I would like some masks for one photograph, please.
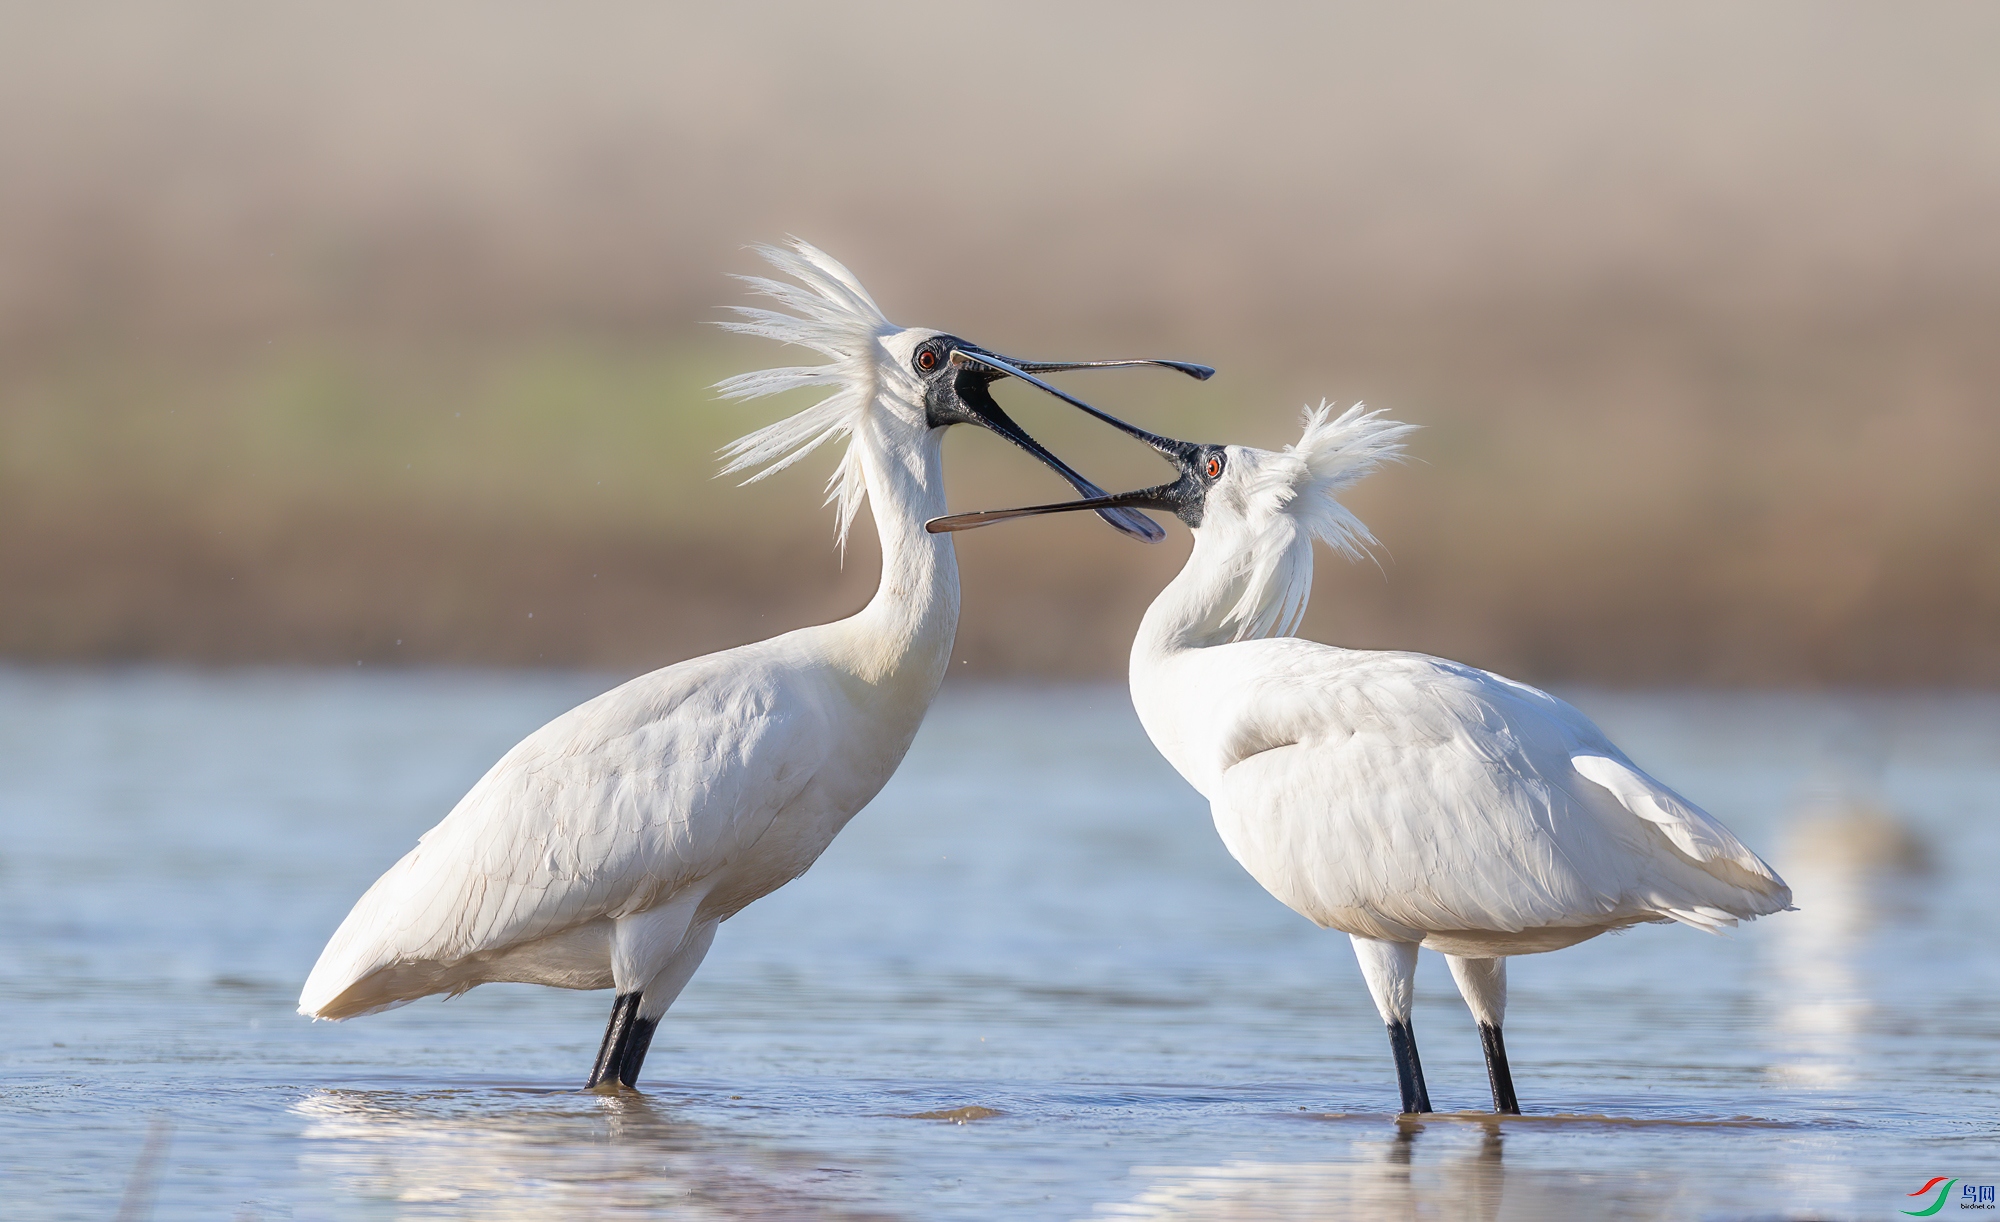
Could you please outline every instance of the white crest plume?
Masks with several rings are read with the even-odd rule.
[[[742,320],[717,323],[724,329],[810,348],[831,359],[820,365],[772,368],[733,376],[715,385],[726,399],[746,400],[806,387],[833,387],[833,392],[813,406],[749,434],[724,447],[724,475],[761,467],[744,482],[753,483],[788,467],[830,440],[846,440],[863,425],[881,386],[880,338],[901,330],[886,319],[868,292],[842,264],[808,243],[794,238],[789,249],[761,244],[752,248],[779,271],[800,282],[796,285],[757,276],[736,277],[791,312],[754,307],[729,307]],[[860,455],[851,443],[829,483],[827,503],[837,506],[837,539],[843,552],[850,527],[867,491]]]
[[[1350,558],[1360,558],[1376,540],[1365,525],[1335,497],[1386,463],[1403,458],[1403,439],[1417,427],[1383,418],[1382,411],[1366,411],[1359,402],[1336,417],[1324,399],[1318,408],[1307,407],[1303,414],[1304,428],[1300,441],[1281,452],[1253,451],[1259,461],[1245,475],[1240,509],[1248,539],[1239,541],[1245,584],[1242,596],[1224,617],[1237,640],[1289,635],[1296,629],[1309,601],[1313,571],[1312,542],[1316,537]]]

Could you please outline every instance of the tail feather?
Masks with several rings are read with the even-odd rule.
[[[1679,921],[1717,933],[1723,925],[1788,909],[1792,891],[1766,862],[1743,845],[1726,827],[1629,763],[1600,754],[1580,753],[1572,756],[1572,766],[1581,776],[1610,792],[1627,811],[1660,831],[1677,851],[1718,881],[1733,889],[1742,902],[1725,909],[1712,904],[1673,903],[1659,909]]]
[[[433,908],[465,915],[464,893],[442,887],[419,869],[418,848],[388,871],[361,898],[327,944],[301,991],[298,1012],[316,1019],[338,1020],[385,1011],[431,995],[455,996],[483,983],[510,981],[580,989],[611,987],[610,917],[590,910],[574,910],[546,922],[505,922],[505,933],[456,926],[452,934],[438,935],[443,925],[414,915]]]
[[[298,1013],[317,1019],[343,1019],[404,1004],[422,993],[400,998],[378,996],[376,991],[358,988],[399,957],[383,933],[391,922],[385,919],[396,907],[416,854],[414,850],[378,879],[358,901],[329,940],[302,987]]]

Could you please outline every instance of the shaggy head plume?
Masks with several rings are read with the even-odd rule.
[[[1238,476],[1219,516],[1242,535],[1231,540],[1242,565],[1243,594],[1223,618],[1238,640],[1288,635],[1295,630],[1309,600],[1313,570],[1312,541],[1317,538],[1350,558],[1361,558],[1376,541],[1369,529],[1335,497],[1385,463],[1402,459],[1404,438],[1416,428],[1355,405],[1336,417],[1324,400],[1318,408],[1305,408],[1302,439],[1279,453],[1231,446],[1231,469]]]
[[[918,393],[914,378],[881,358],[880,339],[902,330],[888,321],[867,291],[843,265],[808,243],[793,238],[790,248],[761,245],[753,248],[776,269],[800,283],[792,284],[757,276],[736,277],[792,313],[756,307],[729,307],[740,319],[716,324],[728,330],[810,348],[830,358],[826,364],[765,369],[731,377],[715,385],[725,399],[748,400],[806,387],[831,387],[833,392],[813,406],[749,434],[724,447],[724,475],[757,468],[746,484],[784,470],[829,441],[848,440],[862,425],[886,378],[908,377],[910,393]],[[828,485],[828,503],[836,506],[838,542],[843,552],[852,522],[867,492],[859,452],[850,444]]]

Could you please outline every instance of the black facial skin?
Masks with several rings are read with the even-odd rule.
[[[1224,447],[1181,443],[1187,447],[1185,453],[1169,456],[1181,470],[1181,477],[1174,482],[1136,495],[1144,496],[1150,494],[1157,497],[1157,507],[1173,513],[1191,529],[1201,526],[1207,495],[1226,469],[1227,461]]]
[[[1015,375],[1072,405],[1129,432],[1141,432],[1035,377],[1036,373],[1086,368],[1155,365],[1171,368],[1202,380],[1214,374],[1211,368],[1182,362],[1147,360],[1087,362],[1022,362],[995,355],[951,335],[938,335],[923,342],[911,354],[911,370],[924,383],[926,422],[933,429],[961,423],[981,425],[1013,442],[1061,474],[1084,497],[1102,501],[1107,495],[1040,445],[1000,407],[989,392],[993,381]],[[1120,531],[1149,543],[1165,538],[1164,530],[1143,515],[1121,505],[1091,505],[1103,518]]]
[[[935,428],[961,423],[986,424],[989,419],[1019,429],[991,397],[989,386],[1006,374],[972,363],[953,364],[950,359],[951,352],[975,347],[953,336],[942,335],[931,338],[917,347],[912,356],[912,369],[925,384],[926,419],[929,426]],[[987,417],[984,421],[973,414],[975,409]]]

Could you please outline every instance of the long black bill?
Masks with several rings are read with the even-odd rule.
[[[1176,484],[1123,494],[1094,496],[1079,500],[1007,509],[971,512],[934,518],[924,524],[928,533],[949,533],[967,530],[1018,518],[1092,509],[1108,517],[1107,511],[1147,509],[1178,513],[1179,503],[1172,495],[1180,486]]]
[[[1153,366],[1175,370],[1202,382],[1214,376],[1215,368],[1196,363],[1161,359],[1117,359],[1113,360],[1073,362],[1029,362],[1016,360],[1007,362],[1018,369],[1033,373],[1058,372],[1085,369]]]
[[[1014,377],[1034,386],[1093,417],[1151,445],[1162,453],[1172,457],[1181,453],[1185,447],[1183,443],[1148,432],[1111,415],[1033,375],[1032,371],[1048,372],[1082,368],[1138,366],[1157,366],[1175,369],[1199,380],[1205,380],[1215,372],[1212,368],[1191,363],[1160,360],[1132,360],[1079,363],[1039,363],[1013,362],[985,351],[967,347],[953,349],[951,359],[955,364],[974,363],[1000,374]],[[1086,496],[1103,496],[1101,490],[1086,492]]]
[[[985,425],[1049,465],[1083,495],[1085,499],[1029,508],[933,518],[923,528],[936,535],[1032,514],[1056,514],[1073,510],[1092,510],[1117,529],[1143,542],[1154,544],[1167,537],[1159,524],[1138,510],[1142,508],[1176,509],[1172,502],[1146,499],[1146,491],[1111,496],[1045,449],[981,390],[977,393]],[[1135,366],[1167,367],[1204,383],[1217,372],[1208,366],[1184,360],[1013,360],[964,343],[951,351],[950,362],[956,366],[976,370],[988,378],[1017,378],[1134,438],[1138,438],[1184,466],[1188,445],[1134,426],[1033,375],[1069,370],[1097,370]]]
[[[969,364],[995,374],[1019,378],[1155,449],[1179,470],[1180,478],[1169,484],[1118,494],[1105,494],[1049,457],[1043,459],[1065,473],[1084,499],[1072,501],[944,516],[925,522],[929,533],[952,533],[1023,517],[1091,510],[1123,530],[1130,519],[1137,519],[1157,531],[1157,526],[1137,511],[1147,509],[1173,513],[1192,525],[1197,523],[1203,493],[1195,472],[1204,447],[1142,430],[1034,376],[1027,371],[1085,367],[1012,361],[968,346],[953,350],[951,360],[956,364]],[[1182,370],[1199,379],[1213,374],[1208,367],[1168,361],[1102,362],[1109,365],[1155,364]],[[1157,542],[1162,536],[1147,536],[1147,542]]]

